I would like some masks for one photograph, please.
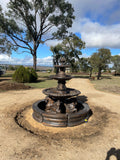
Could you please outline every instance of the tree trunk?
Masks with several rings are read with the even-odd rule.
[[[37,66],[36,68],[37,62],[37,57],[35,53],[33,56],[33,68],[36,72]]]
[[[92,72],[93,68],[90,68],[90,79],[92,75]]]
[[[98,69],[98,74],[97,79],[99,80],[101,76],[101,68]]]

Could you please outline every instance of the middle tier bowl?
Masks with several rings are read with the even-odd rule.
[[[78,96],[81,92],[77,90],[70,88],[66,88],[66,90],[64,91],[58,91],[57,88],[48,88],[44,90],[43,89],[43,93],[48,96],[58,98],[67,98],[75,96]]]
[[[69,80],[73,78],[69,75],[62,75],[58,74],[56,75],[51,75],[50,77],[51,79],[62,80]]]

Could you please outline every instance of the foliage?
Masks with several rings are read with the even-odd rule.
[[[54,65],[58,64],[59,62],[59,58],[62,56],[64,56],[67,62],[67,63],[71,64],[71,67],[73,71],[75,67],[76,69],[75,60],[76,59],[80,60],[79,59],[79,55],[81,55],[82,54],[81,49],[84,48],[85,48],[85,42],[82,41],[79,37],[74,34],[71,34],[71,35],[65,38],[62,42],[55,46],[51,46],[51,50],[53,53],[53,58],[54,56],[53,61]]]
[[[90,61],[92,68],[97,68],[98,72],[98,74],[97,78],[99,79],[101,76],[101,71],[107,68],[109,63],[110,63],[111,55],[111,51],[108,49],[102,48],[98,50],[98,52],[93,53],[93,54],[90,59]]]
[[[31,77],[30,78],[30,82],[36,82],[36,81],[38,77],[36,72],[33,68],[29,68],[31,69],[28,69],[30,73]]]
[[[74,10],[72,7],[72,5],[64,0],[58,1],[60,0],[31,0],[33,1],[25,0],[11,0],[8,4],[8,11],[6,15],[2,12],[2,8],[0,11],[0,27],[2,31],[1,36],[5,36],[8,41],[8,42],[12,43],[12,46],[15,47],[19,48],[19,47],[24,49],[24,51],[29,53],[32,54],[33,58],[34,68],[36,71],[36,66],[37,50],[40,44],[44,44],[46,41],[56,39],[60,39],[64,37],[68,32],[67,29],[72,26],[72,23],[74,18],[73,14]]]
[[[20,83],[31,82],[35,82],[37,79],[37,74],[33,68],[29,69],[30,68],[25,68],[24,66],[20,66],[14,73],[12,79],[13,77],[13,80]]]
[[[13,46],[9,39],[7,39],[7,37],[4,33],[3,35],[4,29],[2,27],[3,24],[1,22],[0,27],[0,53],[4,54],[2,53],[6,54],[7,52],[8,55],[12,54],[12,50],[16,51],[17,49],[17,47]],[[2,13],[2,9],[0,5],[0,23],[4,18],[4,14]]]
[[[80,63],[80,70],[84,72],[89,72],[89,77],[91,77],[92,76],[93,68],[90,61],[90,58],[80,58],[79,65]]]
[[[80,62],[79,60],[80,66],[80,70],[84,72],[87,72],[88,71],[90,67],[89,63],[89,59],[87,58],[80,58]]]
[[[113,67],[112,67],[115,71],[115,75],[118,73],[120,73],[120,56],[118,55],[114,55],[116,56],[112,56],[111,58],[112,64],[113,62]]]
[[[80,69],[79,65],[79,61],[75,61],[71,68],[71,72],[77,73],[77,71],[78,73]]]

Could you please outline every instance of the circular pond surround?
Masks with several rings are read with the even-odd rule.
[[[41,123],[42,123],[47,126],[60,127],[69,127],[76,126],[87,121],[92,114],[92,112],[87,103],[83,103],[79,101],[78,100],[78,104],[83,106],[82,109],[77,112],[73,113],[55,113],[47,112],[45,111],[45,107],[46,105],[45,100],[40,100],[36,102],[33,105],[33,118],[37,121]]]

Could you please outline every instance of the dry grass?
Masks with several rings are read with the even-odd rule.
[[[110,76],[105,76],[100,80],[91,81],[94,85],[94,86],[97,90],[106,91],[104,92],[109,92],[117,94],[120,94],[120,77]]]

